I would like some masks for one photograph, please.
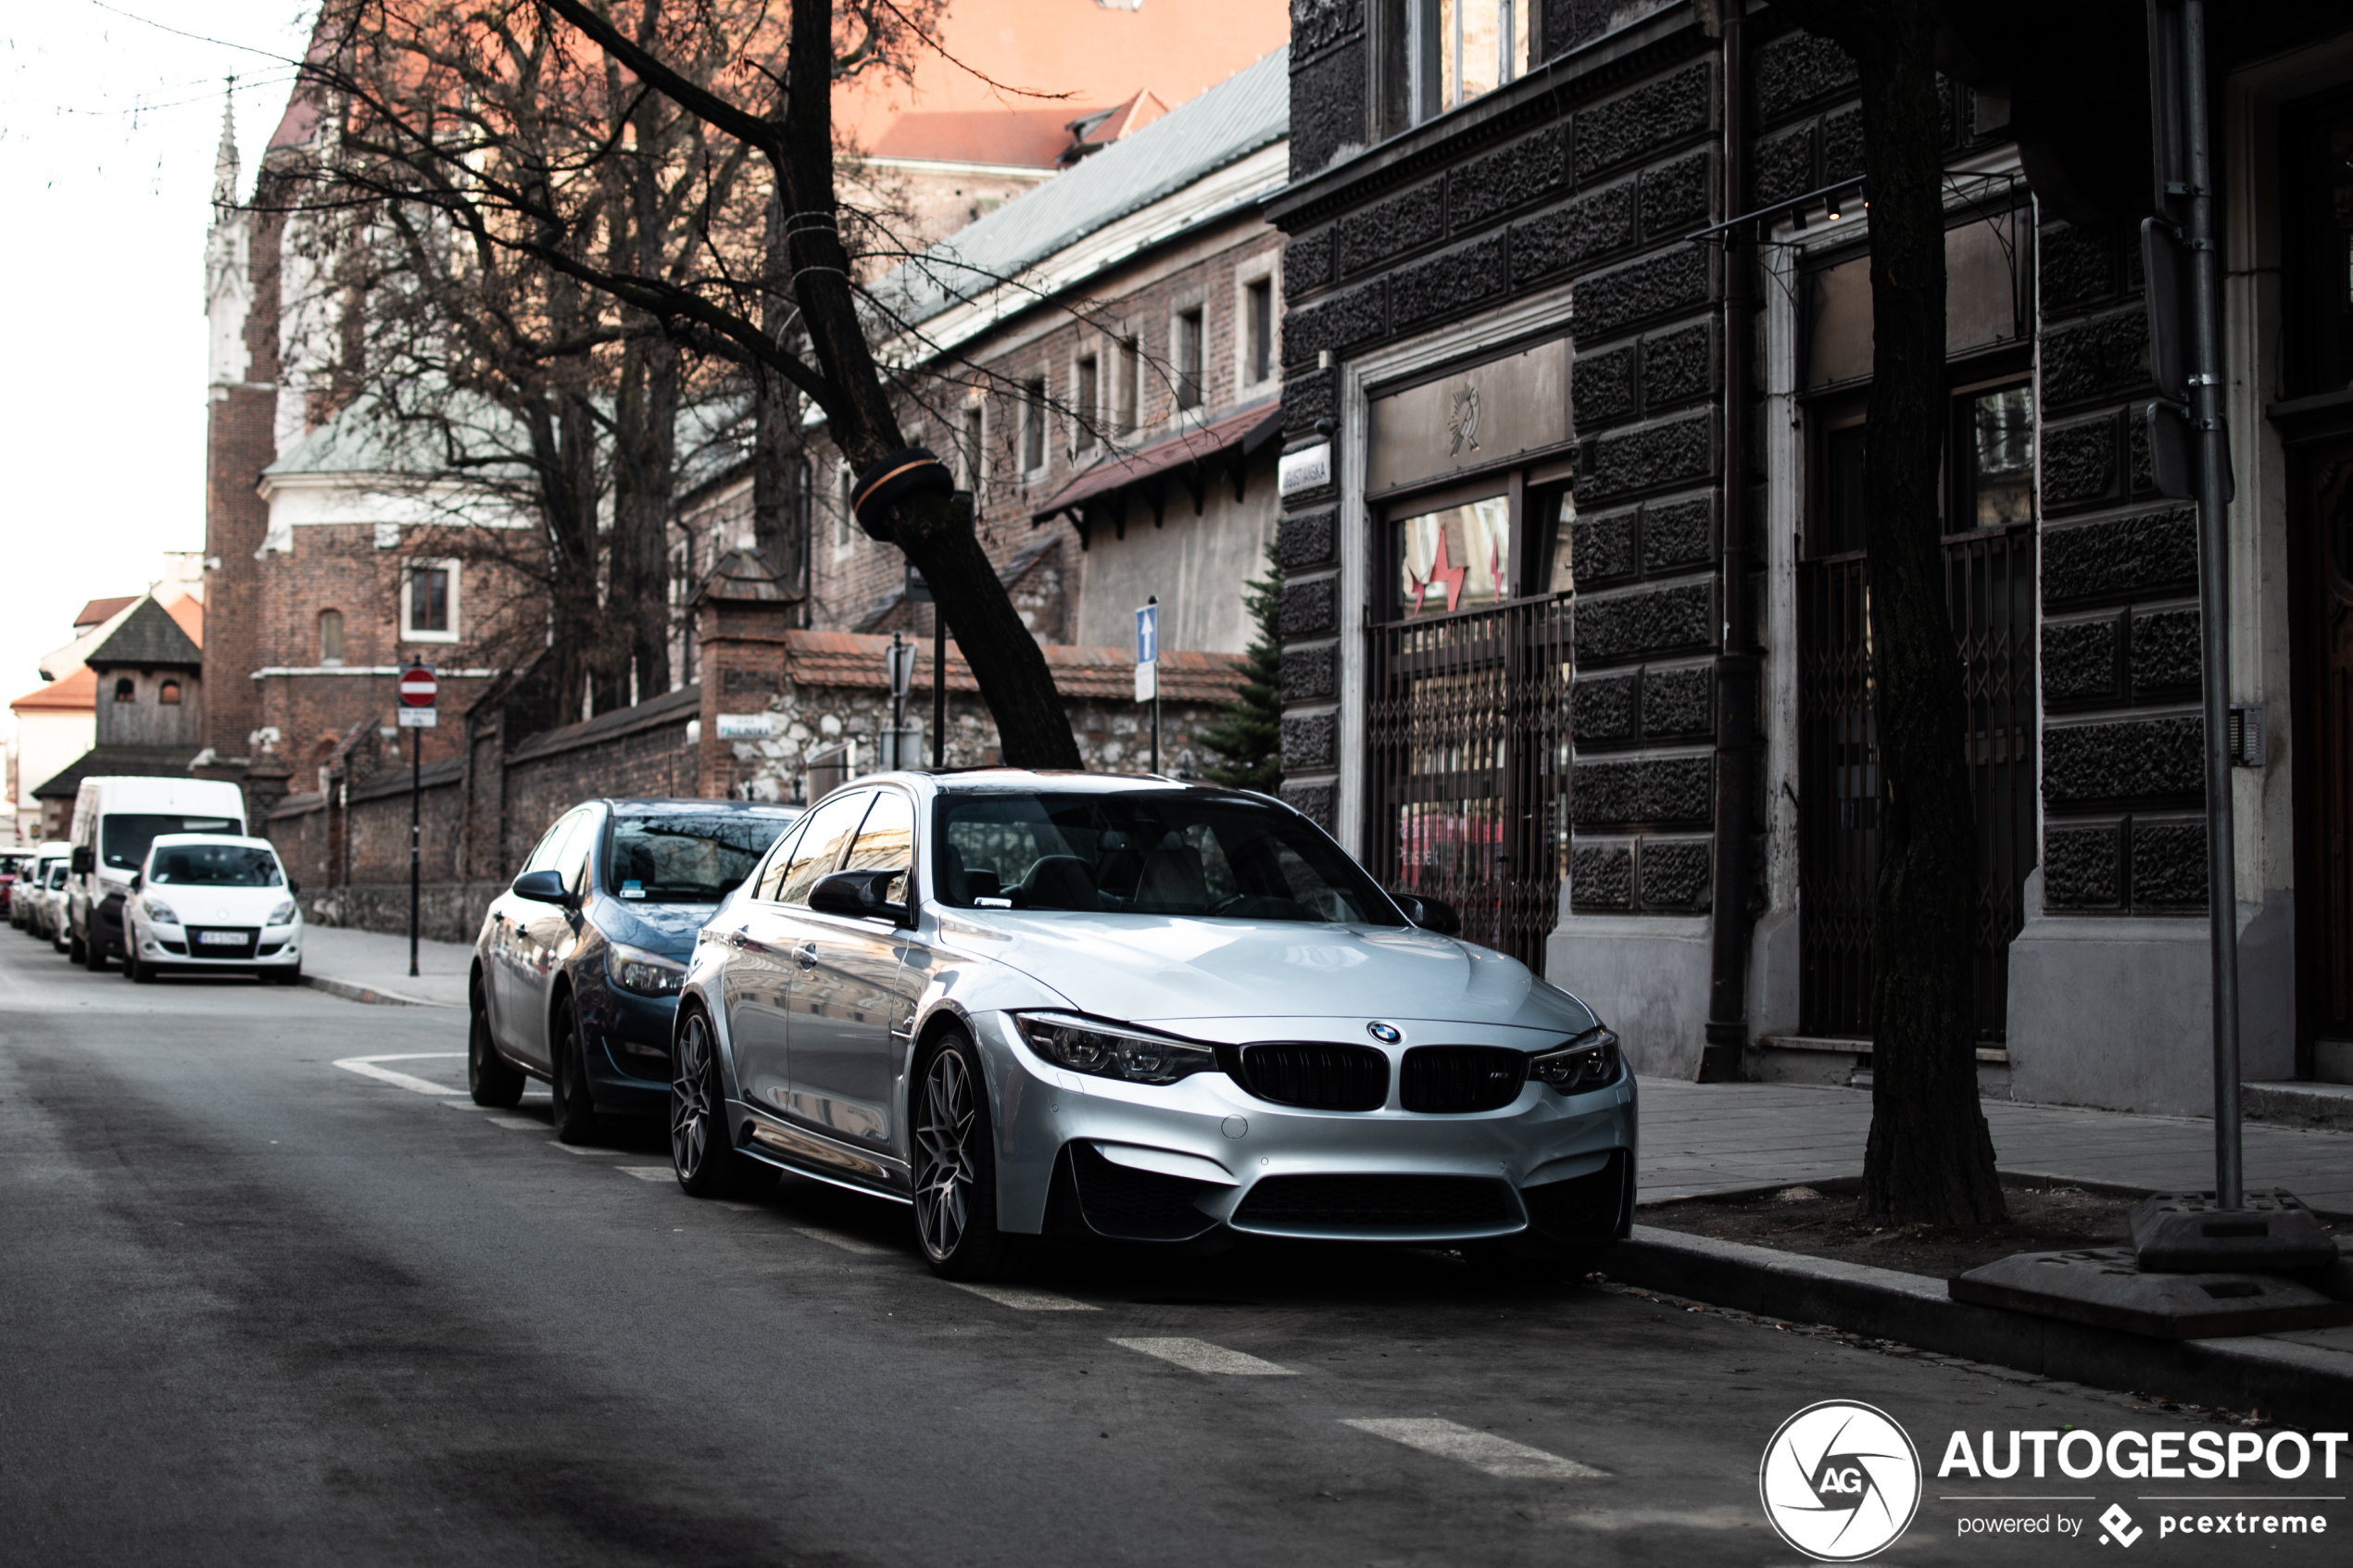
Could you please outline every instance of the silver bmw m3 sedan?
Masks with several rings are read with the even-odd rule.
[[[1511,959],[1412,923],[1433,907],[1388,895],[1318,827],[1273,798],[1156,778],[992,769],[944,774],[884,773],[844,785],[804,814],[700,932],[677,1008],[670,1112],[674,1172],[687,1193],[716,1196],[774,1166],[910,1206],[923,1252],[939,1273],[970,1280],[997,1273],[1026,1240],[1211,1248],[1241,1235],[1453,1246],[1519,1267],[1581,1269],[1631,1221],[1637,1095],[1613,1035],[1579,1000]]]

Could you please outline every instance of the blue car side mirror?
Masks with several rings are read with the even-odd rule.
[[[552,871],[524,872],[511,883],[511,891],[518,897],[535,901],[557,905],[569,909],[575,906],[573,897],[561,874]]]

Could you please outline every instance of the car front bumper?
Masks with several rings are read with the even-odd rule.
[[[1519,1237],[1574,1245],[1622,1236],[1631,1215],[1638,1102],[1631,1073],[1601,1089],[1568,1097],[1531,1083],[1502,1110],[1457,1114],[1410,1113],[1396,1107],[1356,1112],[1309,1110],[1256,1098],[1222,1072],[1202,1072],[1171,1085],[1141,1085],[1072,1073],[1044,1062],[1017,1037],[1009,1014],[987,1013],[971,1021],[988,1066],[997,1126],[1000,1223],[1013,1231],[1069,1230],[1113,1240],[1183,1242],[1215,1231],[1336,1240],[1431,1243]]]
[[[185,928],[150,925],[134,922],[134,938],[138,944],[138,958],[141,963],[193,970],[213,969],[234,970],[272,969],[300,965],[302,928],[265,927],[250,953],[240,947],[224,956],[190,944]]]

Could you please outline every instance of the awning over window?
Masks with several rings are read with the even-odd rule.
[[[1262,403],[1194,429],[1125,453],[1110,453],[1076,476],[1033,512],[1033,526],[1067,512],[1084,536],[1089,506],[1106,506],[1132,487],[1145,486],[1156,518],[1165,507],[1168,483],[1181,483],[1198,515],[1204,504],[1208,483],[1221,475],[1230,476],[1239,499],[1246,461],[1281,433],[1280,407]]]

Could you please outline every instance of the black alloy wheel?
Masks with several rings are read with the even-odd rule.
[[[774,1184],[779,1174],[774,1168],[736,1151],[730,1138],[726,1098],[714,1033],[707,1015],[697,1007],[685,1012],[675,1042],[668,1115],[673,1172],[682,1190],[698,1198],[721,1197],[750,1192]]]
[[[585,1145],[597,1140],[599,1121],[587,1088],[585,1060],[574,1002],[568,993],[558,1005],[549,1024],[552,1123],[558,1141],[567,1145]]]
[[[470,986],[470,1019],[468,1065],[469,1088],[473,1104],[504,1110],[518,1104],[526,1085],[526,1075],[504,1060],[496,1050],[478,976]],[[298,981],[299,968],[290,971]]]
[[[921,1054],[913,1077],[912,1111],[915,1150],[913,1180],[914,1214],[919,1242],[933,1272],[951,1280],[983,1280],[1000,1274],[1013,1259],[1013,1242],[998,1229],[993,1128],[977,1052],[968,1035],[954,1028],[938,1035]]]

